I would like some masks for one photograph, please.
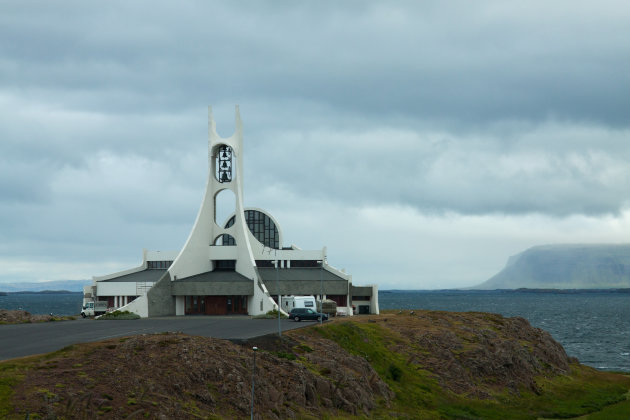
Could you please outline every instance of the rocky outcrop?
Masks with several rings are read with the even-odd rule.
[[[117,419],[138,417],[159,418],[249,418],[254,355],[252,346],[257,346],[254,396],[255,418],[274,419],[309,418],[506,418],[575,417],[624,400],[630,386],[629,378],[581,366],[545,331],[533,327],[523,318],[505,318],[496,314],[428,311],[409,311],[334,320],[323,325],[286,331],[282,337],[266,336],[238,343],[223,340],[172,333],[141,335],[73,346],[50,355],[21,359],[19,363],[0,369],[0,382],[13,384],[11,402],[16,418],[23,418],[28,413],[44,418],[82,418],[94,415]],[[500,409],[504,416],[483,414]]]
[[[413,363],[432,372],[442,386],[456,393],[473,395],[480,398],[489,397],[493,391],[506,390],[516,392],[520,389],[529,389],[538,393],[537,377],[564,374],[568,372],[570,361],[562,346],[554,340],[548,332],[531,326],[528,321],[520,317],[506,318],[496,314],[417,311],[412,315],[403,314],[380,324],[399,333],[423,351],[410,351],[413,347],[407,345],[395,350],[406,353]]]
[[[57,321],[70,319],[74,319],[74,317],[64,316],[63,317],[51,315],[35,315],[23,310],[10,310],[0,309],[0,324],[12,324],[23,323],[40,322]]]
[[[68,416],[64,409],[72,404],[74,413],[103,412],[114,418],[123,418],[136,411],[158,414],[163,418],[178,418],[193,417],[199,413],[209,413],[225,418],[244,417],[250,413],[253,358],[251,347],[238,345],[224,340],[175,334],[158,334],[111,340],[99,343],[82,345],[66,357],[56,359],[52,365],[47,361],[44,369],[36,369],[36,374],[29,375],[16,391],[16,404],[20,412],[34,412],[49,416]],[[340,411],[350,415],[367,414],[375,407],[377,399],[391,399],[391,391],[364,359],[343,352],[333,343],[314,343],[314,349],[305,345],[294,349],[293,342],[288,340],[280,345],[290,352],[261,349],[256,355],[255,394],[255,410],[260,418],[288,418],[303,417],[304,412],[317,418],[325,411]],[[49,390],[49,396],[33,397],[32,390]],[[303,354],[306,363],[296,361],[293,351]],[[62,388],[55,388],[55,384],[64,384]]]

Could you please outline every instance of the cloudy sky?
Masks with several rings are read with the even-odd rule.
[[[427,289],[474,286],[501,270],[509,256],[535,245],[555,243],[628,243],[630,234],[630,5],[625,1],[387,1],[224,1],[107,1],[8,1],[0,3],[0,282],[86,279],[140,264],[142,249],[177,250],[185,243],[201,202],[207,173],[207,106],[212,104],[220,135],[228,137],[234,130],[234,104],[240,105],[245,135],[245,205],[266,208],[281,224],[287,245],[293,243],[307,250],[328,246],[329,263],[352,272],[355,284],[378,283],[381,288]]]

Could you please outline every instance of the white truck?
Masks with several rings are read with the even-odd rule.
[[[292,309],[297,308],[310,308],[315,310],[316,306],[316,302],[315,297],[311,295],[312,296],[288,296],[282,297],[281,302],[281,307],[285,312],[289,313]]]
[[[108,308],[108,301],[92,301],[90,302],[86,302],[82,309],[81,314],[83,318],[99,315],[106,313]]]

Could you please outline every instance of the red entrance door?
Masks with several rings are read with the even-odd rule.
[[[225,296],[206,296],[206,309],[205,313],[208,315],[222,315],[227,314],[227,302]]]
[[[185,313],[188,315],[198,314],[215,315],[238,314],[247,314],[247,296],[186,296],[185,300],[186,304]]]

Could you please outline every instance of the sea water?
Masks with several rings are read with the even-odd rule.
[[[380,309],[425,309],[451,311],[476,311],[497,313],[507,317],[518,316],[525,318],[534,326],[544,329],[563,345],[568,355],[576,357],[583,363],[599,369],[630,372],[630,294],[598,291],[567,293],[549,292],[541,293],[506,291],[383,291],[379,292]],[[82,302],[82,293],[64,294],[11,294],[0,297],[0,309],[21,309],[36,314],[79,315]]]
[[[630,293],[595,291],[553,292],[535,293],[531,291],[454,291],[383,291],[379,293],[380,309],[423,309],[453,311],[476,311],[497,313],[507,317],[519,316],[528,320],[532,326],[546,330],[564,347],[568,355],[576,357],[584,364],[603,370],[630,372]]]
[[[83,293],[44,294],[32,294],[12,293],[5,296],[0,296],[0,309],[17,310],[23,310],[35,314],[73,315],[80,315],[83,298]]]

